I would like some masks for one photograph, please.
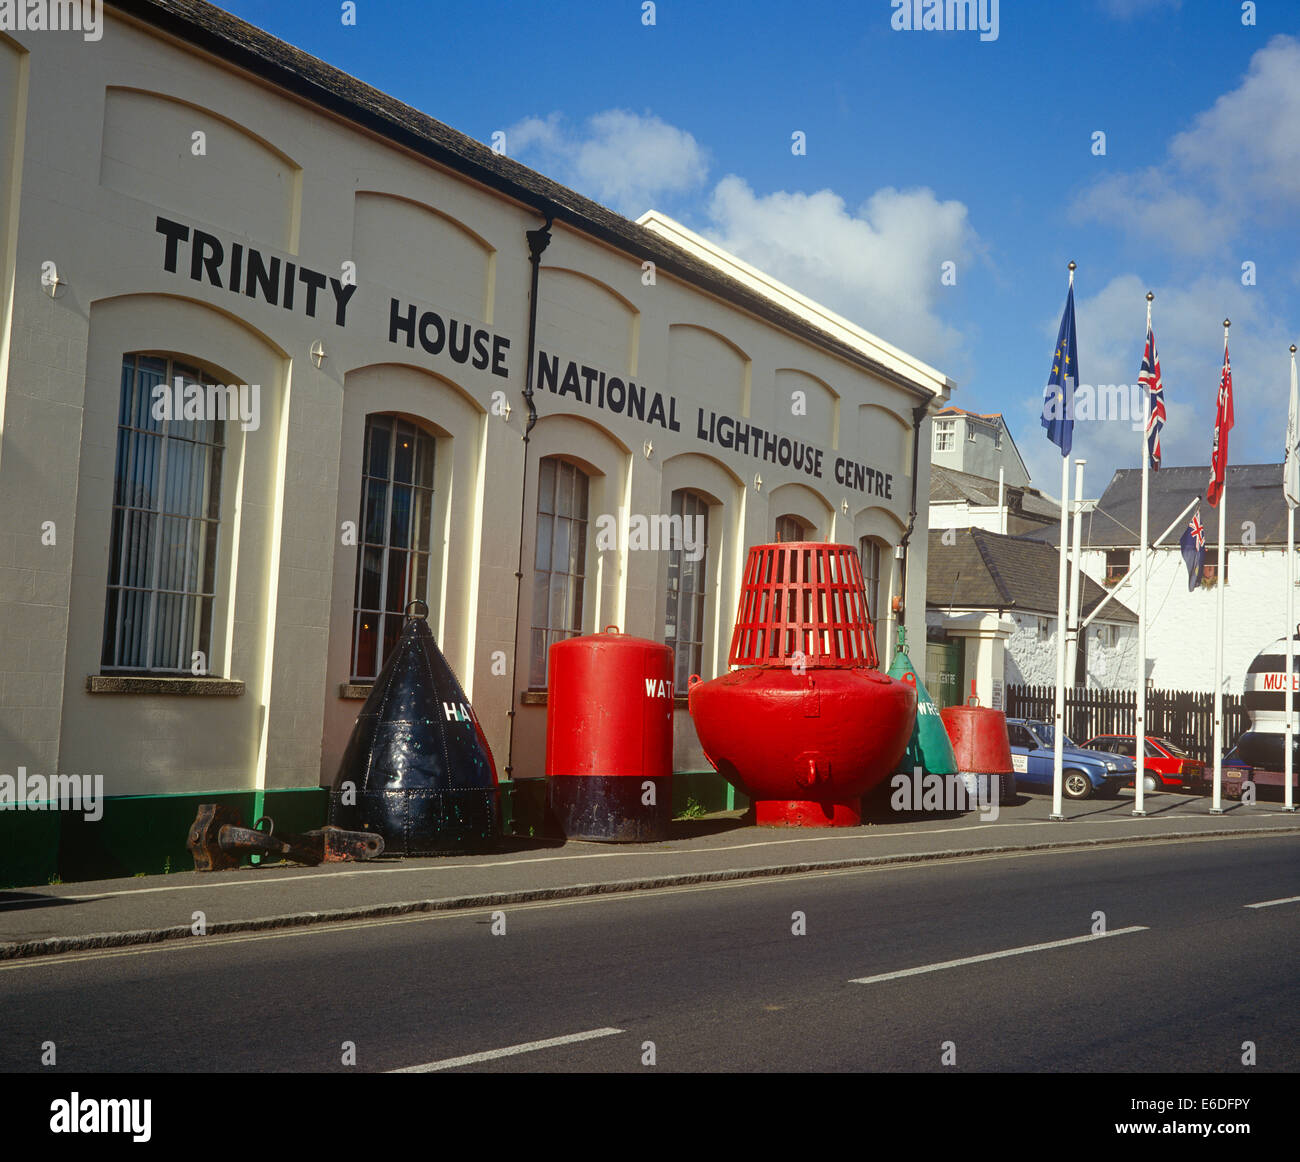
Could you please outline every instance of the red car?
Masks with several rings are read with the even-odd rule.
[[[1165,789],[1182,789],[1189,786],[1193,779],[1201,778],[1203,764],[1195,760],[1183,749],[1167,739],[1147,735],[1144,764],[1145,770],[1144,791],[1149,793]],[[1136,759],[1135,735],[1099,735],[1083,744],[1086,748]]]

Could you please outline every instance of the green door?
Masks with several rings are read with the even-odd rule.
[[[961,680],[963,665],[964,641],[959,640],[944,642],[926,642],[926,685],[931,698],[939,709],[962,703]]]

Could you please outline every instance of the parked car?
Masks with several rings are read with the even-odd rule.
[[[1076,746],[1067,738],[1063,738],[1063,792],[1066,797],[1076,800],[1117,795],[1120,788],[1133,780],[1136,770],[1132,760]],[[1022,789],[1051,791],[1053,784],[1054,758],[1054,731],[1051,725],[1037,720],[1008,719],[1007,726],[1017,784]]]
[[[1171,740],[1154,736],[1146,736],[1144,790],[1149,793],[1165,789],[1182,789],[1190,787],[1191,783],[1201,777],[1203,765]],[[1135,735],[1098,735],[1083,744],[1085,748],[1134,760],[1135,768]]]

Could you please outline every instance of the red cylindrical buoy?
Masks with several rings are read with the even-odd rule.
[[[879,672],[857,554],[851,546],[805,542],[755,546],[749,552],[729,660],[737,669],[705,683],[693,678],[689,691],[690,711],[703,751],[720,773],[754,800],[757,824],[787,826],[852,826],[860,823],[860,796],[892,771],[908,744],[916,713],[916,690]]]
[[[1013,763],[1004,711],[974,705],[945,707],[941,712],[941,719],[952,743],[959,774],[998,775],[1000,789],[996,800],[1003,803],[1015,801],[1015,784]]]
[[[671,817],[673,745],[674,657],[672,649],[662,643],[609,631],[555,642],[549,651],[546,765],[548,806],[566,838],[621,842],[647,842],[666,838]]]

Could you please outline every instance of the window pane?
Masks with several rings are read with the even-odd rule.
[[[391,421],[386,417],[367,417],[367,461],[364,469],[365,475],[385,480],[389,479],[389,453],[392,436],[391,431]]]
[[[412,489],[408,486],[394,483],[391,501],[392,509],[389,534],[389,545],[400,548],[410,548],[409,538],[411,519]]]
[[[538,508],[539,513],[551,514],[555,512],[555,501],[554,497],[555,489],[556,461],[550,458],[542,459],[539,467]]]
[[[378,629],[379,615],[358,612],[356,616],[355,642],[353,668],[354,675],[360,678],[373,678],[378,674],[375,666],[378,644]]]
[[[408,424],[398,424],[394,455],[394,480],[403,483],[411,483],[414,473],[414,429]]]
[[[549,570],[552,566],[552,547],[554,532],[554,516],[539,513],[537,528],[537,539],[535,557],[535,565],[538,570]]]
[[[380,593],[382,573],[382,549],[367,546],[362,550],[361,583],[358,604],[361,609],[376,610],[380,608]]]
[[[424,489],[432,489],[434,482],[434,439],[426,433],[421,432],[417,434],[416,450],[415,483]]]
[[[556,515],[567,516],[574,516],[573,497],[574,473],[573,465],[561,461],[557,466],[556,503]]]
[[[404,610],[406,603],[406,573],[408,553],[390,549],[388,556],[387,595],[386,610],[399,613]]]
[[[369,480],[367,484],[367,512],[365,524],[364,539],[367,543],[381,545],[385,543],[384,535],[388,485],[385,481]]]

